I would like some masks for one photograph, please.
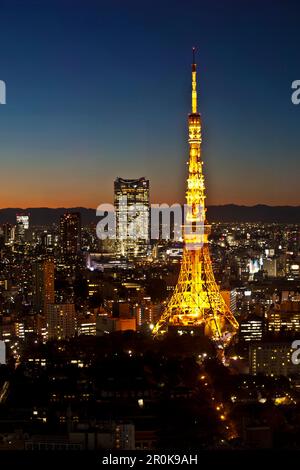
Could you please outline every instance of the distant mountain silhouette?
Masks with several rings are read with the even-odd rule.
[[[243,206],[232,204],[225,205],[209,206],[207,214],[209,222],[254,222],[287,223],[300,223],[300,206],[271,206],[265,205]],[[14,208],[0,209],[0,224],[8,222],[14,224],[16,219],[16,213],[21,212],[30,212],[30,225],[50,225],[54,223],[58,223],[61,215],[67,211],[80,211],[83,225],[88,225],[92,223],[96,223],[99,219],[96,215],[96,210],[82,207],[66,208],[45,208],[30,208],[26,209]]]
[[[208,220],[214,222],[254,222],[287,223],[300,223],[300,206],[270,206],[261,204],[252,206],[243,206],[232,204],[227,205],[211,206],[208,207]]]
[[[14,224],[16,220],[16,214],[22,212],[26,212],[30,213],[30,225],[51,225],[55,223],[58,223],[61,215],[68,211],[77,212],[81,212],[82,221],[83,225],[87,225],[93,222],[97,221],[96,213],[96,209],[89,209],[81,207],[67,208],[52,208],[42,207],[40,208],[25,208],[27,209],[14,208],[0,209],[0,224],[5,223],[10,223]]]

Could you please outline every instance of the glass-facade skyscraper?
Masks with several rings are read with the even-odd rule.
[[[125,179],[118,177],[114,183],[114,200],[116,216],[116,229],[117,247],[118,253],[128,259],[132,259],[146,256],[149,243],[150,214],[149,201],[149,181],[143,177],[136,179]]]

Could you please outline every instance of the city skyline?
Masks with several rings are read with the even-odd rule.
[[[88,10],[82,1],[64,2],[39,5],[31,1],[24,5],[13,1],[3,5],[2,12],[4,25],[0,33],[1,43],[10,45],[3,51],[1,77],[7,85],[7,104],[0,107],[1,171],[0,207],[85,207],[96,208],[100,203],[113,201],[113,182],[116,177],[129,178],[147,177],[151,185],[151,203],[183,203],[187,155],[185,140],[187,128],[181,118],[188,114],[190,86],[188,76],[191,60],[189,53],[193,44],[198,48],[199,92],[203,124],[205,165],[204,170],[208,188],[208,205],[241,204],[299,205],[297,178],[299,169],[297,132],[300,108],[291,103],[291,83],[300,76],[297,62],[298,6],[295,1],[284,7],[278,0],[239,5],[235,2],[190,2],[189,10],[179,2],[172,2],[172,8],[155,2],[141,6],[133,0],[126,6],[116,1],[114,6],[92,1]],[[14,36],[9,26],[11,17],[14,21]]]

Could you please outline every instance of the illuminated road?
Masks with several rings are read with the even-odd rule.
[[[5,402],[6,400],[8,395],[9,387],[9,382],[7,381],[6,380],[0,392],[0,404],[6,403]]]
[[[226,436],[226,440],[230,441],[232,439],[237,437],[238,435],[235,428],[235,425],[229,416],[229,413],[226,406],[220,401],[215,398],[216,392],[214,389],[213,383],[206,370],[204,368],[202,375],[198,378],[200,378],[200,382],[209,394],[211,398],[211,404],[217,413],[219,421],[223,424],[223,428],[224,436]]]

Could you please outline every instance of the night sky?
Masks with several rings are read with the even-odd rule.
[[[300,106],[291,103],[291,82],[300,78],[300,9],[298,1],[244,0],[150,0],[133,1],[51,0],[30,1],[0,0],[0,79],[7,83],[7,105],[0,105],[0,207],[68,207],[77,206],[96,207],[103,202],[111,202],[113,197],[113,180],[118,176],[129,178],[144,176],[150,178],[152,202],[182,202],[184,198],[188,152],[187,139],[187,116],[190,109],[190,70],[192,45],[197,47],[199,106],[203,123],[203,158],[209,204],[300,204],[299,189]]]

